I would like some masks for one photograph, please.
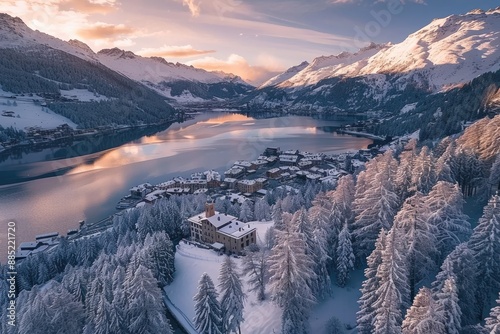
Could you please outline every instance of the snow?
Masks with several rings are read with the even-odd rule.
[[[61,95],[64,97],[72,99],[77,99],[82,102],[101,101],[105,101],[110,99],[105,96],[102,96],[98,94],[89,91],[85,89],[73,89],[71,90],[60,90]]]
[[[177,249],[175,257],[175,265],[176,269],[174,281],[168,286],[164,288],[169,300],[167,303],[177,316],[178,320],[187,328],[194,328],[192,321],[195,315],[193,298],[197,291],[198,281],[203,273],[207,272],[217,287],[219,272],[224,257],[218,255],[215,251],[198,248],[181,242]],[[359,290],[363,279],[363,270],[359,269],[351,273],[351,278],[345,289],[333,286],[332,297],[314,306],[310,317],[311,333],[323,333],[325,324],[333,316],[338,317],[344,324],[348,324],[354,327],[356,320],[356,313],[358,309],[357,301],[361,294]],[[281,329],[281,309],[270,300],[269,291],[266,291],[268,298],[264,301],[258,301],[255,293],[248,291],[247,280],[243,280],[244,290],[247,295],[244,312],[244,321],[241,328],[242,333],[279,333]],[[262,242],[268,228],[273,225],[273,222],[251,222],[252,227],[257,227],[257,242]],[[241,267],[241,258],[232,258],[240,269]]]
[[[15,99],[6,98],[14,94],[0,90],[0,125],[5,128],[11,126],[17,129],[22,130],[28,127],[38,126],[38,127],[50,129],[66,123],[72,128],[76,128],[77,125],[65,117],[55,113],[46,107],[34,104],[33,100],[43,101],[43,98],[35,95],[33,96],[19,96]],[[9,117],[1,116],[2,111],[13,111],[15,116],[16,117]],[[12,105],[15,102],[17,106]]]
[[[415,109],[417,104],[417,102],[409,104],[408,104],[403,107],[400,112],[400,114],[404,114],[409,112]]]
[[[283,78],[278,87],[283,88],[299,88],[317,83],[323,79],[337,77],[351,77],[366,76],[376,74],[396,74],[401,76],[395,83],[402,87],[409,81],[415,81],[435,91],[446,90],[469,81],[486,72],[500,70],[500,8],[484,12],[475,11],[462,15],[454,15],[444,18],[435,20],[418,31],[410,35],[402,43],[379,45],[372,44],[354,54],[344,52],[338,55],[318,57],[307,66],[294,75],[290,77],[288,71],[273,78],[270,82],[263,85],[271,85]],[[377,85],[381,87],[380,81]]]

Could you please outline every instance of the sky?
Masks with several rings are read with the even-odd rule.
[[[116,47],[144,56],[160,56],[171,62],[178,62],[210,70],[220,70],[233,73],[256,85],[278,73],[305,60],[310,61],[319,56],[333,55],[346,51],[354,52],[371,42],[380,43],[397,43],[402,41],[410,34],[430,23],[432,19],[457,14],[462,14],[477,8],[486,10],[498,6],[498,0],[290,0],[36,0],[30,1],[0,0],[0,11],[21,18],[30,27],[65,40],[78,39],[89,45],[96,52],[102,49]]]

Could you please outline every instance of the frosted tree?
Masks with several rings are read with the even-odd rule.
[[[488,179],[487,183],[489,188],[488,190],[488,194],[491,195],[491,194],[495,194],[496,191],[500,192],[500,154],[497,154],[495,160],[492,165]]]
[[[410,294],[408,280],[407,264],[402,247],[402,234],[396,226],[389,231],[386,241],[386,246],[382,252],[382,262],[377,271],[376,276],[379,282],[379,286],[376,292],[377,299],[373,305],[375,311],[374,334],[387,333],[396,334],[401,332],[401,326],[403,319],[403,312],[409,305],[409,300]]]
[[[143,334],[164,333],[169,334],[173,332],[168,320],[165,315],[165,310],[163,304],[162,293],[158,286],[158,284],[151,271],[142,265],[139,265],[133,276],[128,293],[128,303],[126,315],[129,322],[128,328],[131,333],[138,334]]]
[[[265,300],[265,290],[268,274],[268,267],[267,265],[268,253],[267,249],[261,249],[255,244],[247,247],[244,251],[245,255],[242,259],[242,272],[249,277],[248,283],[250,286],[250,291],[256,291],[258,300]]]
[[[491,292],[495,293],[500,290],[500,200],[500,196],[495,194],[484,209],[483,215],[480,219],[468,243],[469,247],[473,252],[474,256],[479,264],[478,269],[478,275],[480,279],[478,286],[479,293],[478,299],[481,310],[487,305],[488,296]],[[485,305],[480,304],[485,302]]]
[[[354,204],[356,216],[352,233],[354,238],[355,254],[358,258],[363,259],[373,250],[374,244],[380,230],[383,228],[387,230],[391,228],[393,220],[399,206],[399,198],[396,194],[392,182],[395,166],[395,160],[392,158],[391,151],[387,151],[383,156],[372,159],[377,162],[370,164],[367,168],[364,178],[366,178],[366,189],[363,193],[356,197]]]
[[[412,184],[415,188],[415,190],[419,191],[425,194],[427,194],[435,183],[437,178],[435,174],[435,163],[434,158],[426,145],[421,150],[418,156],[416,157],[414,167],[412,173]]]
[[[206,272],[201,277],[198,284],[198,290],[193,299],[195,303],[195,316],[193,320],[197,330],[201,334],[223,334],[222,325],[222,314],[220,305],[217,299],[218,295],[212,280]]]
[[[461,331],[461,318],[462,314],[461,309],[459,303],[458,294],[458,290],[456,285],[455,278],[452,276],[445,280],[444,285],[441,291],[436,294],[437,304],[436,312],[441,318],[441,322],[445,328],[445,334],[459,334]]]
[[[479,311],[477,303],[475,299],[477,287],[478,271],[477,269],[478,265],[473,253],[468,247],[466,242],[457,246],[445,259],[441,267],[441,271],[437,274],[436,279],[432,284],[432,290],[435,295],[443,291],[446,281],[452,278],[455,282],[459,301],[459,305],[462,312],[462,317],[461,321],[462,327],[476,323]]]
[[[402,153],[400,153],[399,158],[400,162],[395,175],[394,182],[396,191],[399,197],[403,200],[410,196],[412,193],[412,176],[413,168],[415,163],[416,155],[416,141],[412,139],[405,147]]]
[[[500,333],[500,295],[499,293],[499,298],[496,300],[497,304],[496,306],[492,308],[488,318],[486,320],[486,324],[485,326],[487,330],[488,330],[490,334],[495,334]]]
[[[374,329],[373,327],[375,319],[375,311],[374,304],[377,299],[377,295],[376,293],[380,285],[380,280],[376,275],[378,267],[382,264],[382,253],[386,246],[387,233],[383,228],[380,232],[375,244],[375,248],[367,259],[367,267],[364,271],[365,279],[362,284],[361,292],[362,294],[358,302],[360,310],[357,313],[357,329],[360,334],[372,334]]]
[[[264,239],[264,243],[263,247],[268,250],[271,250],[274,245],[275,235],[275,230],[274,226],[270,226],[270,227],[266,229],[266,231]]]
[[[239,217],[240,215],[240,205],[237,203],[233,203],[228,209],[227,214],[235,217]]]
[[[239,218],[242,222],[246,223],[249,221],[253,220],[253,209],[251,206],[251,202],[247,200],[248,201],[244,201],[240,208]]]
[[[128,329],[124,327],[124,320],[122,311],[114,305],[109,301],[104,293],[98,296],[99,301],[97,305],[96,315],[94,319],[91,320],[94,322],[93,331],[97,334],[127,333]]]
[[[443,324],[440,320],[442,314],[437,312],[437,306],[431,295],[431,292],[428,288],[422,287],[414,299],[413,304],[408,311],[402,325],[401,333],[406,334],[447,333]]]
[[[147,268],[151,269],[154,275],[158,280],[161,287],[168,285],[173,281],[173,275],[175,271],[174,262],[174,247],[168,235],[164,232],[157,232],[152,235],[148,234],[144,242],[145,255],[149,257],[150,261],[149,260],[150,266]]]
[[[448,254],[459,244],[464,241],[469,237],[471,232],[470,223],[467,221],[468,217],[462,213],[464,201],[463,197],[458,185],[454,185],[448,182],[439,181],[432,189],[425,200],[425,205],[428,209],[427,220],[428,224],[437,227],[436,233],[437,245],[441,258],[445,257]]]
[[[351,238],[347,224],[345,224],[339,235],[337,250],[337,281],[340,287],[344,287],[348,281],[350,273],[354,267],[355,256],[354,256],[352,247]]]
[[[435,260],[437,252],[436,241],[435,235],[437,231],[436,227],[427,223],[426,219],[428,212],[424,202],[424,196],[418,192],[414,195],[406,200],[394,220],[394,224],[401,232],[401,241],[403,241],[405,249],[411,300],[415,295],[415,286],[430,273],[436,266]]]
[[[284,231],[278,231],[276,243],[272,250],[272,254],[269,259],[271,276],[270,279],[270,285],[273,298],[277,305],[282,308],[282,332],[289,334],[307,333],[308,321],[310,307],[316,301],[310,288],[310,282],[314,275],[312,269],[314,265],[310,258],[305,251],[307,246],[305,241],[301,238],[298,232],[293,231],[291,226]]]
[[[280,198],[273,206],[271,215],[272,219],[274,222],[274,227],[279,230],[283,230],[284,226],[283,225],[283,216],[282,201]]]
[[[272,219],[271,214],[271,208],[268,203],[265,199],[260,199],[256,201],[254,208],[254,215],[256,220],[261,221],[268,221]]]
[[[44,301],[43,296],[36,285],[32,290],[27,293],[27,294],[21,315],[18,325],[18,330],[20,334],[40,333],[52,333],[54,330],[51,324],[52,315],[46,302]]]
[[[333,193],[331,197],[336,206],[336,210],[338,210],[343,221],[341,222],[340,229],[346,224],[350,226],[353,222],[355,217],[353,209],[353,204],[355,197],[355,184],[352,175],[346,175],[339,179],[337,187]]]
[[[222,333],[229,333],[238,331],[241,334],[240,325],[244,320],[243,316],[244,302],[246,297],[243,291],[243,286],[236,268],[235,264],[230,257],[226,257],[221,267],[219,277],[219,288],[221,296],[220,304],[222,313]]]
[[[309,281],[309,285],[314,296],[319,299],[329,294],[330,290],[330,278],[326,265],[329,258],[327,254],[326,235],[317,230],[315,234],[314,228],[309,219],[306,209],[303,207],[293,215],[291,222],[291,228],[298,233],[300,238],[306,243],[305,255],[309,257],[313,264],[312,270],[314,274]]]

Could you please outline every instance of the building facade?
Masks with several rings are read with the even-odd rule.
[[[213,200],[209,198],[205,206],[205,212],[199,214],[189,218],[191,239],[200,242],[212,245],[218,243],[224,245],[225,252],[230,253],[240,253],[249,245],[256,242],[256,228],[247,223],[243,223],[233,216],[216,212],[214,208]]]

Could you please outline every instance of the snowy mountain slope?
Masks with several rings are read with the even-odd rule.
[[[100,50],[97,55],[100,62],[104,65],[116,71],[153,89],[159,93],[180,103],[199,102],[206,100],[235,98],[247,93],[252,87],[243,81],[240,77],[222,72],[211,72],[182,64],[168,62],[164,59],[159,57],[142,57],[137,55],[132,52],[115,48]]]
[[[283,103],[286,108],[297,109],[336,110],[367,110],[375,108],[382,108],[388,103],[392,103],[396,97],[403,99],[404,104],[397,103],[398,111],[406,104],[414,103],[418,97],[460,86],[487,72],[500,70],[500,7],[487,11],[476,10],[463,15],[455,15],[435,20],[423,28],[410,35],[402,43],[379,45],[373,44],[353,54],[345,52],[335,56],[316,58],[307,66],[292,76],[282,73],[288,79],[273,85],[263,85],[246,101],[256,106],[272,107]]]
[[[293,77],[298,73],[300,72],[310,64],[306,61],[305,61],[300,64],[296,66],[294,66],[290,68],[284,72],[268,80],[259,86],[259,88],[261,88],[273,86],[278,85],[288,80]]]
[[[38,48],[41,46],[45,46],[60,50],[88,61],[97,62],[96,54],[84,43],[76,40],[71,40],[67,42],[36,30],[37,31],[30,29],[19,17],[12,17],[7,14],[0,13],[0,48],[4,49],[8,48],[13,49],[29,49]]]

